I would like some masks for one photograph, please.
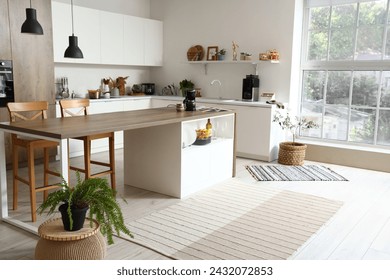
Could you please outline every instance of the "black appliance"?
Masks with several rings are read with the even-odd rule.
[[[183,102],[185,109],[185,111],[196,111],[196,104],[195,100],[196,96],[196,91],[194,90],[186,90],[185,97],[184,101]]]
[[[242,100],[245,101],[254,101],[256,97],[257,98],[258,98],[259,88],[260,83],[258,75],[246,75],[246,77],[243,81]]]
[[[7,103],[10,102],[14,102],[14,87],[13,78],[12,61],[10,60],[1,60],[0,58],[0,107],[6,107]]]
[[[147,95],[154,95],[155,93],[155,84],[153,83],[143,83],[141,84],[142,90],[142,92]]]

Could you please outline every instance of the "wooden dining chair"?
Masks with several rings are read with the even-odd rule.
[[[45,200],[47,198],[49,189],[59,188],[58,184],[54,185],[49,185],[49,175],[52,175],[60,177],[60,173],[49,170],[49,150],[58,146],[58,142],[22,136],[15,134],[11,134],[13,161],[13,209],[17,211],[18,205],[18,183],[21,182],[29,186],[30,190],[31,212],[32,221],[36,222],[36,192],[43,192]],[[29,121],[37,119],[47,119],[48,101],[34,101],[32,102],[9,102],[7,106],[11,123],[21,121]],[[44,154],[44,186],[37,186],[35,174],[35,150],[43,148]],[[22,178],[19,174],[19,148],[23,148],[26,150],[27,158],[28,178]]]
[[[81,172],[85,174],[85,178],[91,178],[98,177],[110,174],[111,182],[111,186],[114,190],[116,188],[115,167],[115,147],[114,132],[110,132],[106,133],[100,133],[100,134],[81,136],[83,137],[71,138],[83,141],[84,149],[84,168],[80,168],[69,164],[69,169]],[[90,103],[88,99],[60,99],[61,115],[63,117],[86,116],[89,112],[89,107]],[[108,138],[109,154],[109,162],[96,161],[91,159],[91,145],[93,140],[103,139]],[[108,169],[101,172],[93,173],[92,174],[91,167],[92,164],[97,165],[108,167]]]

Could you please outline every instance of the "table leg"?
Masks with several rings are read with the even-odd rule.
[[[68,146],[68,139],[62,139],[60,142],[60,153],[61,171],[61,175],[66,182],[69,183],[69,165]]]
[[[5,135],[4,131],[0,130],[0,188],[1,196],[0,203],[1,219],[9,217],[8,216],[8,211],[7,192],[7,187],[6,168],[6,164],[5,143]]]

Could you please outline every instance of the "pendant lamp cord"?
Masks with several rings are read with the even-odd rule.
[[[30,8],[32,8],[32,0],[30,0]]]
[[[71,0],[71,10],[72,24],[72,36],[74,36],[74,28],[73,23],[74,25],[73,20],[73,0]]]

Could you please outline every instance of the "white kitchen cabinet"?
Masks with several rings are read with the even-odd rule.
[[[197,103],[197,106],[204,106],[211,107],[224,108],[236,111],[236,136],[237,140],[236,149],[236,155],[241,157],[255,159],[270,162],[276,160],[278,157],[279,142],[283,141],[283,134],[277,124],[272,122],[273,116],[275,112],[275,106],[268,106],[264,107],[256,106],[241,106],[237,105]]]
[[[175,197],[182,198],[232,177],[234,166],[234,113],[210,118],[218,137],[212,140],[210,144],[198,146],[193,145],[183,147],[183,140],[190,132],[196,136],[195,128],[204,128],[208,118],[185,122],[124,131],[124,165],[126,169],[124,179],[125,184]]]
[[[124,15],[108,12],[100,11],[100,29],[101,37],[100,35],[101,55],[101,64],[109,64],[120,65],[124,64]]]
[[[141,99],[127,100],[123,102],[123,110],[125,111],[138,110],[151,108],[151,102],[150,98],[144,98],[146,99]]]
[[[78,37],[78,44],[83,53],[84,57],[83,59],[64,58],[64,53],[69,44],[69,38],[72,34],[71,7],[69,4],[57,2],[52,2],[52,13],[53,35],[54,59],[55,62],[87,63],[100,64],[100,19],[98,10],[78,6],[74,6],[74,35]]]
[[[145,66],[163,66],[163,23],[160,21],[149,19],[145,19],[145,26],[144,30],[145,34]]]
[[[175,106],[176,103],[182,103],[182,99],[181,101],[172,100],[160,99],[152,98],[151,101],[151,107],[153,108],[164,107],[171,106]]]
[[[144,30],[145,20],[141,18],[126,15],[124,18],[124,64],[129,65],[144,65],[145,61],[145,34]]]

